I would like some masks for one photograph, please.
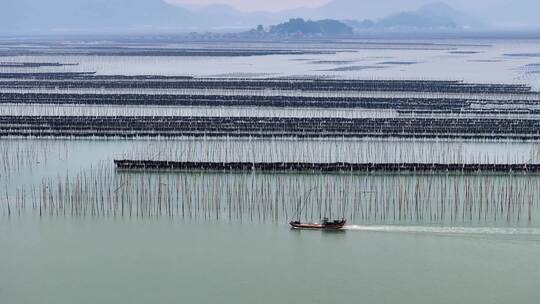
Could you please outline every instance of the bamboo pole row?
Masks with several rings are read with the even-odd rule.
[[[406,224],[450,224],[454,225],[479,224],[491,225],[524,224],[529,225],[537,223],[540,213],[540,195],[537,190],[540,185],[540,177],[535,175],[516,175],[416,174],[402,175],[380,174],[348,174],[328,175],[308,174],[152,173],[116,173],[102,163],[88,171],[84,171],[66,178],[45,178],[40,186],[18,189],[15,196],[2,198],[1,213],[5,216],[15,216],[25,214],[53,217],[87,217],[140,218],[166,217],[190,219],[266,222],[284,222],[299,213],[304,220],[316,220],[322,217],[346,217],[354,221],[366,223]]]

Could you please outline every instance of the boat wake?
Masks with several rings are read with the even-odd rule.
[[[540,237],[540,228],[515,228],[493,227],[444,227],[422,226],[409,226],[387,225],[347,225],[342,229],[353,231],[381,232],[394,233],[428,234],[453,235],[495,235],[530,236],[536,236]]]

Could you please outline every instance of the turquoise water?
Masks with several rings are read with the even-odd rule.
[[[117,172],[112,165],[112,159],[126,157],[185,157],[183,150],[196,157],[226,157],[239,146],[245,155],[258,155],[266,147],[290,147],[275,155],[297,157],[289,151],[312,147],[311,158],[343,155],[337,151],[355,152],[342,157],[382,157],[376,153],[386,145],[382,142],[370,145],[361,141],[334,141],[332,149],[325,148],[324,142],[210,142],[205,146],[190,141],[46,140],[5,139],[0,141],[3,158],[0,164],[0,185],[11,192],[8,199],[0,195],[0,303],[117,303],[326,303],[330,302],[365,303],[534,303],[540,301],[540,224],[538,187],[540,176],[534,175],[356,174],[239,174],[183,172]],[[454,145],[457,150],[448,155],[475,155],[480,159],[489,159],[498,153],[514,160],[536,158],[537,143],[440,142],[387,142],[408,157],[423,155]],[[351,222],[343,232],[298,231],[289,229],[287,221],[297,213],[298,201],[303,202],[302,218],[318,220],[322,214],[346,215]],[[443,152],[432,157],[448,157]]]
[[[115,171],[111,160],[121,158],[222,161],[238,161],[463,162],[540,162],[539,142],[434,140],[283,140],[223,139],[125,140],[21,139],[0,139],[0,304],[53,303],[57,304],[86,303],[399,303],[540,303],[540,175],[357,175],[279,174],[123,173]],[[469,41],[458,49],[480,51],[475,54],[454,54],[445,49],[365,49],[334,54],[230,58],[41,56],[37,57],[6,57],[2,61],[79,62],[76,66],[42,69],[38,71],[95,71],[99,75],[179,75],[241,77],[286,76],[302,75],[376,79],[455,79],[473,82],[524,83],[540,88],[540,75],[529,69],[535,58],[506,58],[504,54],[537,51],[540,42],[532,41]],[[396,113],[310,109],[222,109],[146,107],[63,107],[7,105],[0,107],[2,114],[134,115],[215,114],[292,116],[391,117]],[[351,222],[343,232],[291,231],[286,222],[296,214],[299,201],[303,202],[303,218],[317,221],[323,214],[335,216],[346,215]],[[329,60],[348,61],[341,73]],[[383,63],[400,60],[418,62],[408,66]],[[381,69],[350,69],[380,64]]]
[[[400,226],[368,227],[357,226],[352,230],[336,233],[290,230],[286,224],[210,223],[167,220],[122,220],[2,218],[0,222],[0,261],[0,297],[3,303],[273,303],[325,303],[334,301],[370,303],[533,303],[540,300],[540,233],[535,230],[524,230],[518,236],[513,229],[485,230],[463,229],[459,231],[440,229],[432,231]]]

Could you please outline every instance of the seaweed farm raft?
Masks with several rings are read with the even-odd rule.
[[[166,170],[205,171],[240,172],[249,172],[253,171],[270,172],[368,172],[425,172],[451,172],[470,173],[474,172],[483,173],[491,172],[496,173],[540,173],[540,164],[438,164],[406,163],[368,163],[364,164],[338,163],[224,163],[190,162],[153,161],[137,160],[114,160],[116,168],[122,170]]]
[[[49,37],[0,38],[0,303],[175,303],[309,303],[373,303],[429,304],[462,302],[467,303],[537,303],[540,298],[540,58],[540,41],[525,31],[514,39],[469,38],[485,31],[462,31],[452,28],[447,39],[423,38],[431,35],[431,29],[404,40],[411,30],[390,32],[387,37],[341,37],[335,39],[294,35],[282,39],[266,33],[265,27],[239,34],[155,34],[142,22],[123,37],[113,25],[109,36],[78,37],[60,29]],[[176,8],[161,0],[105,0],[89,7],[90,0],[46,1],[24,11],[27,18],[2,18],[8,31],[44,15],[61,27],[61,18],[44,9],[61,3],[74,12],[63,17],[101,25],[99,14],[120,24],[123,12],[149,21],[163,19],[166,32],[178,30],[167,22],[218,21],[217,15],[240,16],[248,13],[226,8],[192,9],[211,18],[184,18],[193,11]],[[448,15],[446,4],[433,4],[405,16]],[[0,11],[12,15],[15,8],[37,0],[0,3]],[[304,22],[308,26],[335,27],[333,20]],[[323,0],[326,9],[344,1],[349,6],[356,1]],[[164,15],[154,15],[150,8],[157,4]],[[369,22],[350,21],[345,23],[365,27]],[[84,19],[83,11],[91,10],[95,17]],[[233,28],[244,27],[239,16]],[[135,34],[137,28],[147,33],[142,38]],[[110,12],[94,14],[104,5]],[[322,230],[291,230],[290,226]],[[507,9],[522,9],[533,1]]]

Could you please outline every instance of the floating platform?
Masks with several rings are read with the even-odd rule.
[[[354,91],[401,92],[484,94],[536,94],[529,85],[517,84],[491,84],[469,83],[458,81],[415,80],[365,80],[343,79],[305,78],[266,78],[262,79],[240,78],[201,78],[169,76],[114,76],[96,75],[92,73],[0,73],[0,79],[19,80],[36,80],[36,82],[26,83],[34,88],[56,88],[60,89],[77,88],[118,89],[126,88],[149,89],[199,89],[206,90],[210,89],[231,90],[296,90],[316,92],[339,91],[345,92]],[[251,50],[247,52],[239,52],[235,50],[220,52],[189,52],[189,50],[162,50],[159,52],[133,51],[126,53],[124,49],[122,55],[152,56],[167,55],[240,56],[264,55],[277,54],[319,54],[324,52],[317,51],[277,50]],[[0,87],[22,84],[11,81],[10,83],[0,82]]]
[[[167,106],[189,106],[238,107],[242,106],[251,107],[306,108],[320,108],[347,109],[351,108],[374,109],[388,109],[424,111],[450,111],[459,112],[467,109],[472,110],[472,105],[478,100],[447,98],[433,98],[361,97],[333,97],[254,95],[219,95],[197,94],[186,95],[168,94],[99,94],[53,93],[0,93],[0,104],[43,104],[50,105],[54,104],[71,105],[144,105]],[[27,81],[16,85],[11,81],[0,81],[0,88],[11,88],[30,89],[43,87],[39,82],[31,83]],[[540,102],[524,101],[519,101],[519,104],[526,104],[538,105]],[[55,84],[43,88],[47,89],[53,89]],[[77,83],[73,82],[72,86],[77,88]]]
[[[180,137],[185,136],[202,137],[253,137],[270,138],[274,137],[323,138],[361,138],[365,137],[430,138],[502,139],[531,140],[540,139],[540,120],[528,119],[519,119],[469,118],[465,119],[449,118],[363,118],[356,119],[336,118],[235,117],[185,116],[0,116],[0,137],[13,136],[56,137],[60,136],[73,137]]]
[[[339,173],[342,172],[463,172],[467,172],[471,173],[476,172],[509,173],[515,172],[532,173],[540,173],[540,164],[436,164],[414,163],[300,163],[296,162],[290,163],[266,163],[232,162],[228,163],[218,162],[185,162],[163,161],[139,160],[115,160],[114,162],[117,169],[124,170],[169,170],[192,171],[211,171],[234,172],[331,172]]]

